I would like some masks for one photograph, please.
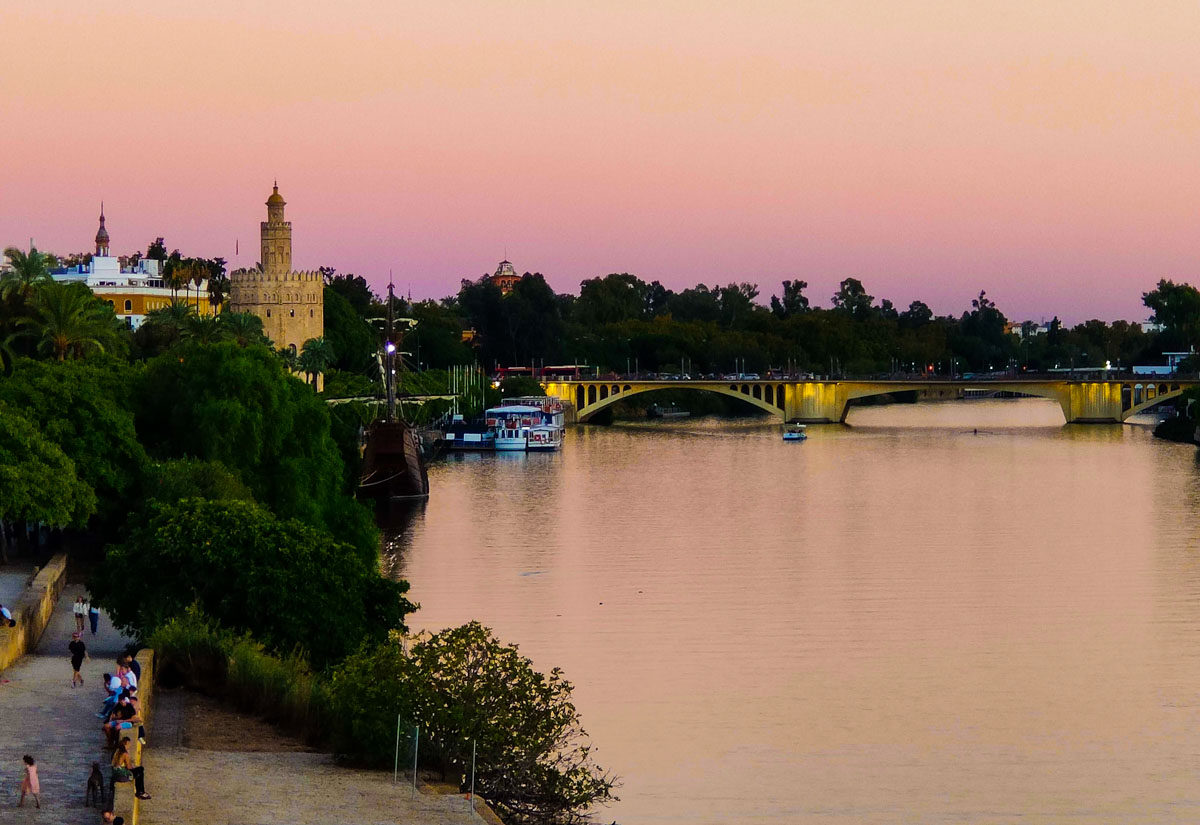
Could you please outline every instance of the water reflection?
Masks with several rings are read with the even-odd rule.
[[[1195,529],[1200,482],[1195,448],[1153,440],[1144,428],[1065,425],[1054,403],[1022,399],[853,409],[849,426],[813,426],[806,444],[784,444],[776,423],[701,419],[574,430],[561,454],[466,457],[431,467],[432,499],[393,546],[392,569],[410,579],[420,609],[413,626],[436,629],[478,617],[546,668],[561,664],[572,681],[600,762],[623,775],[622,802],[606,815],[624,822],[999,822],[1019,817],[1039,822],[1182,821],[1200,813],[1193,777],[1200,764],[1200,547]]]

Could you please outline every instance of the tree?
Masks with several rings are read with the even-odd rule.
[[[56,526],[82,526],[94,512],[97,504],[95,493],[76,473],[74,464],[59,447],[40,433],[38,426],[20,414],[17,409],[0,400],[0,562],[8,563],[5,524],[20,521],[40,522]]]
[[[182,331],[182,339],[203,344],[209,344],[229,339],[231,334],[227,326],[221,323],[218,316],[202,316],[193,314],[184,319]]]
[[[133,393],[138,434],[150,455],[156,459],[191,458],[219,462],[239,475],[259,502],[283,518],[294,518],[328,530],[358,548],[367,558],[378,555],[378,535],[369,510],[346,494],[343,466],[331,434],[327,405],[287,371],[274,352],[262,345],[240,346],[230,341],[207,345],[184,342],[173,351],[152,359],[138,376]]]
[[[85,285],[74,283],[49,283],[41,286],[35,296],[33,317],[29,322],[40,341],[39,348],[48,353],[61,362],[69,355],[79,359],[92,352],[103,352],[106,347],[118,342],[125,329],[117,320],[111,305],[96,298]]]
[[[917,300],[913,300],[907,310],[899,314],[899,320],[902,328],[914,329],[919,328],[931,322],[933,318],[933,312],[924,302]]]
[[[515,645],[505,645],[477,621],[439,633],[413,647],[415,718],[440,758],[443,770],[465,790],[473,742],[476,746],[476,789],[516,822],[549,822],[575,820],[589,808],[610,800],[616,780],[593,763],[578,713],[570,698],[573,687],[558,668],[545,675],[536,671]]]
[[[41,435],[56,446],[72,461],[75,475],[97,494],[99,504],[94,508],[107,523],[106,527],[114,528],[128,510],[128,503],[139,483],[147,458],[136,432],[132,413],[123,403],[130,391],[132,371],[121,362],[111,358],[104,362],[36,362],[25,359],[18,362],[11,377],[0,380],[0,401],[20,410],[25,418],[37,426]]]
[[[573,318],[583,324],[598,325],[640,319],[645,316],[649,286],[633,275],[626,273],[608,275],[603,278],[594,278],[581,281],[579,297],[573,305]]]
[[[333,275],[333,270],[329,268],[321,268],[329,270],[330,276],[326,281],[328,289],[345,299],[352,309],[360,318],[365,319],[372,316],[376,302],[375,296],[364,278],[353,274]],[[326,297],[326,307],[328,312],[329,301],[327,290]]]
[[[572,686],[557,668],[547,675],[537,672],[514,645],[503,645],[486,627],[474,622],[440,633],[414,646],[410,658],[392,641],[352,655],[333,672],[330,693],[339,718],[346,720],[349,735],[338,750],[379,764],[391,759],[397,713],[421,727],[421,752],[464,791],[468,787],[473,748],[475,756],[475,788],[512,823],[583,823],[588,809],[614,799],[615,779],[593,763],[578,713],[571,700]]]
[[[262,508],[247,501],[186,499],[173,504],[151,503],[147,518],[135,525],[127,541],[110,548],[104,563],[88,586],[97,602],[105,607],[116,626],[143,636],[195,605],[227,629],[248,633],[280,654],[304,647],[316,668],[341,659],[367,641],[381,641],[391,629],[404,629],[404,617],[416,607],[404,597],[408,583],[384,580],[373,560],[363,559],[353,547],[296,520],[279,520]],[[128,582],[139,582],[137,599],[128,598]]]
[[[1143,294],[1143,302],[1153,313],[1152,320],[1164,325],[1174,340],[1174,346],[1193,346],[1200,342],[1200,291],[1189,284],[1175,284],[1172,280],[1159,280],[1156,289]]]
[[[782,285],[782,300],[772,295],[771,300],[771,310],[778,318],[786,318],[807,311],[809,307],[809,301],[802,291],[808,287],[808,282],[801,280],[783,280]]]
[[[51,282],[50,270],[55,264],[55,257],[39,251],[31,245],[28,253],[14,247],[9,247],[4,250],[4,254],[8,259],[12,269],[0,279],[0,296],[7,297],[15,292],[23,301],[28,301],[35,289]]]
[[[148,246],[146,256],[147,259],[156,260],[164,263],[168,258],[168,254],[163,237],[159,237]]]
[[[358,373],[363,373],[373,368],[379,335],[363,318],[343,295],[331,287],[324,287],[324,337],[337,357],[332,365],[338,369]]]
[[[874,297],[867,293],[861,281],[855,278],[846,278],[840,283],[838,292],[834,295],[832,300],[834,309],[848,314],[856,320],[864,320],[870,317],[873,304]]]
[[[298,366],[308,377],[309,382],[315,385],[317,376],[327,371],[334,362],[335,355],[332,346],[322,337],[307,339],[302,346],[298,361]]]
[[[169,305],[149,311],[134,335],[135,343],[142,357],[152,357],[172,348],[184,338],[194,311],[187,303],[173,300]]]
[[[242,348],[258,344],[271,344],[264,332],[262,319],[253,313],[245,312],[225,312],[218,316],[219,322],[224,329],[228,332],[229,338]]]

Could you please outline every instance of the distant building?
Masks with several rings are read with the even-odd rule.
[[[292,229],[284,214],[285,202],[276,184],[266,202],[268,219],[260,224],[261,258],[258,268],[236,270],[230,274],[230,309],[235,312],[251,312],[262,319],[265,333],[278,349],[287,348],[298,354],[307,340],[323,336],[323,278],[319,271],[297,271],[292,269]]]
[[[506,260],[500,262],[495,273],[487,278],[488,281],[498,286],[503,294],[506,295],[510,293],[520,279],[521,276],[516,273],[512,263]]]
[[[1163,356],[1167,359],[1167,365],[1136,365],[1131,368],[1134,375],[1172,375],[1178,371],[1182,362],[1189,357],[1193,357],[1197,354],[1194,350],[1185,352],[1163,352]]]
[[[160,261],[152,259],[140,259],[130,268],[122,268],[119,259],[110,255],[110,240],[102,204],[99,220],[99,228],[95,238],[95,252],[89,263],[52,271],[51,276],[55,281],[84,283],[98,296],[112,305],[117,316],[132,329],[137,329],[150,311],[167,307],[181,296],[202,315],[213,315],[214,309],[208,299],[207,280],[198,285],[192,284],[187,290],[173,290],[164,284]]]
[[[1150,318],[1138,324],[1144,333],[1157,333],[1162,332],[1166,329],[1165,325],[1157,322]]]

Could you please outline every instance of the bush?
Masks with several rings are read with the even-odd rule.
[[[297,653],[281,657],[273,655],[248,636],[238,636],[208,619],[198,607],[192,606],[182,615],[167,622],[151,636],[149,643],[155,650],[159,667],[179,673],[190,687],[224,698],[241,710],[262,715],[315,744],[324,743],[330,736],[335,720],[326,688],[311,671],[303,657]]]
[[[124,543],[112,547],[90,586],[96,601],[109,610],[115,625],[140,634],[150,634],[195,603],[222,626],[238,633],[250,633],[273,651],[286,654],[298,647],[306,649],[318,669],[340,659],[368,640],[382,640],[390,629],[403,627],[404,617],[416,607],[404,597],[408,583],[387,581],[379,574],[377,561],[366,562],[354,548],[296,520],[282,521],[250,502],[186,499],[174,504],[150,503],[145,520],[135,526]]]
[[[587,809],[614,799],[615,780],[592,762],[579,717],[570,697],[573,688],[557,668],[548,675],[538,673],[514,645],[503,645],[487,628],[476,622],[442,632],[415,646],[409,659],[394,641],[354,654],[332,673],[331,693],[338,718],[347,725],[347,737],[338,744],[343,754],[384,765],[393,758],[397,714],[421,726],[423,759],[466,790],[474,742],[476,749],[475,789],[513,822],[576,822]]]
[[[411,686],[414,681],[412,664],[397,643],[389,642],[361,650],[347,658],[331,673],[329,687],[331,702],[339,722],[339,735],[335,737],[334,745],[337,752],[353,761],[376,765],[388,764],[394,757],[396,724],[399,716],[409,727],[415,717]]]

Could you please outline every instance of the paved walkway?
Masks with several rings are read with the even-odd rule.
[[[33,565],[24,563],[14,563],[0,568],[0,603],[10,607],[16,603],[18,597],[26,590],[26,584],[33,573]]]
[[[127,643],[102,614],[97,638],[85,631],[85,639],[91,659],[80,668],[86,684],[81,688],[71,688],[71,669],[67,644],[75,627],[70,605],[85,592],[81,585],[67,585],[35,652],[0,674],[0,685],[0,822],[48,825],[96,825],[99,821],[99,810],[82,806],[92,761],[100,761],[107,777],[107,757],[99,720],[94,716],[103,700],[102,674],[115,668],[115,657]],[[35,810],[27,797],[25,809],[16,809],[22,772],[22,756],[28,752],[37,760],[41,787],[42,810]]]

